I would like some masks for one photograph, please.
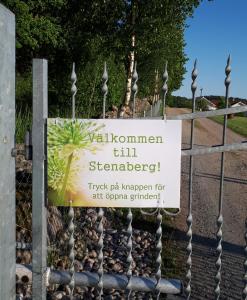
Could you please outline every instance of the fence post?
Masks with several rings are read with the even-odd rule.
[[[11,151],[14,147],[15,121],[15,16],[10,11],[0,4],[0,78],[0,271],[0,299],[14,300],[16,297],[15,277],[16,261],[15,248],[16,244],[15,233],[16,228],[15,207],[15,159],[11,155]]]
[[[46,281],[43,275],[46,270],[47,264],[47,212],[45,204],[46,187],[45,180],[45,162],[46,158],[45,156],[46,152],[45,145],[45,124],[48,113],[48,89],[47,85],[48,77],[47,73],[48,69],[47,61],[43,59],[33,59],[33,119],[32,132],[33,154],[33,164],[32,191],[33,195],[32,206],[32,234],[33,256],[32,262],[33,270],[33,279],[32,296],[34,300],[42,299],[42,300],[46,299]]]

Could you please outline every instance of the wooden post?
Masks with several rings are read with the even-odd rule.
[[[32,206],[32,234],[33,256],[32,265],[33,263],[33,288],[32,299],[37,300],[46,300],[46,284],[44,275],[46,271],[47,263],[47,212],[45,204],[46,187],[45,180],[45,155],[46,151],[45,147],[45,124],[48,112],[48,83],[47,85],[48,77],[48,65],[46,60],[42,59],[33,59],[33,121],[32,132],[33,154],[33,172],[32,191],[33,195]]]
[[[13,300],[16,298],[15,276],[16,253],[16,243],[15,232],[16,228],[15,207],[15,160],[11,153],[14,146],[15,124],[15,16],[10,11],[0,4],[0,79],[0,271],[0,299]]]

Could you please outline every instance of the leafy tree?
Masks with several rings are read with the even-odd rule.
[[[60,106],[60,114],[65,114],[61,108],[70,103],[70,73],[72,62],[75,61],[78,78],[77,85],[78,89],[77,100],[78,114],[85,116],[98,116],[101,112],[101,77],[104,59],[108,62],[109,76],[109,88],[108,105],[126,102],[125,94],[127,78],[131,87],[131,75],[134,60],[138,61],[139,85],[139,97],[154,95],[154,86],[155,70],[162,74],[165,61],[168,61],[169,79],[169,93],[179,88],[181,84],[185,70],[186,57],[184,51],[184,37],[185,21],[188,16],[192,16],[194,9],[200,4],[201,0],[103,0],[86,1],[74,0],[3,0],[2,3],[12,10],[16,16],[17,42],[17,75],[18,104],[31,99],[31,89],[28,93],[27,87],[30,86],[31,61],[32,57],[43,57],[49,59],[49,103],[52,112],[57,114],[57,108]],[[159,88],[162,84],[161,75],[159,77]]]
[[[43,57],[47,57],[51,58],[55,53],[57,49],[62,48],[66,45],[63,32],[63,26],[60,15],[66,8],[67,4],[67,0],[25,0],[27,1],[19,0],[4,0],[1,2],[16,14],[16,32],[17,38],[16,42],[17,52],[17,66],[19,71],[25,71],[26,67],[30,65],[30,61],[33,56]]]
[[[221,96],[219,98],[218,108],[221,109],[225,108],[226,104],[225,101],[225,97]]]
[[[207,111],[208,109],[208,105],[207,101],[203,98],[197,98],[196,101],[196,110],[203,111]]]

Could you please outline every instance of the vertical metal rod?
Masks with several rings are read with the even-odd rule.
[[[72,119],[75,119],[75,96],[77,92],[76,81],[77,83],[77,77],[75,71],[75,63],[73,63],[72,68],[71,78],[72,84],[71,90],[72,94]]]
[[[186,280],[187,278],[187,284],[185,289],[187,300],[190,299],[191,293],[191,277],[192,257],[191,259],[192,253],[192,225],[193,221],[192,212],[192,201],[193,195],[192,197],[193,187],[193,163],[194,161],[193,156],[190,156],[189,167],[189,201],[188,206],[187,227],[188,225],[187,235],[189,239],[188,244],[186,249],[188,254],[188,258],[186,263],[187,267]],[[192,96],[192,112],[195,112],[196,92],[197,86],[196,79],[198,75],[197,66],[197,60],[195,60],[194,67],[192,73],[192,82],[191,86]],[[194,140],[194,119],[192,119],[191,122],[191,131],[190,146],[191,150],[193,148]]]
[[[11,156],[11,152],[15,145],[15,141],[14,137],[15,133],[15,17],[13,13],[0,4],[0,54],[0,63],[1,67],[0,78],[0,271],[0,299],[12,300],[16,299],[16,290],[15,281],[16,275],[15,271],[16,257],[15,250],[16,240],[15,233],[16,229],[15,184],[15,159]]]
[[[157,88],[156,92],[157,90],[156,97],[156,102],[160,101],[159,100],[159,90],[158,92],[159,88],[159,71],[157,68]]]
[[[163,94],[163,98],[162,111],[162,115],[163,119],[165,119],[166,113],[166,97],[168,89],[168,84],[167,86],[168,78],[168,73],[167,68],[168,62],[166,62],[165,67],[164,74],[163,72],[163,77],[164,83],[162,88]]]
[[[152,100],[154,104],[156,100],[156,83],[157,75],[157,71],[155,68],[154,72],[155,76],[154,77],[154,89],[153,100]]]
[[[127,217],[128,227],[127,231],[128,239],[127,245],[128,253],[127,260],[128,268],[127,272],[128,282],[126,288],[126,295],[128,300],[130,299],[132,290],[131,282],[132,272],[133,257],[132,256],[132,245],[133,247],[132,238],[133,232],[132,228],[132,224],[133,216],[131,208],[129,208],[128,211]]]
[[[102,90],[103,94],[103,119],[105,119],[106,109],[106,99],[108,92],[108,88],[107,84],[108,78],[108,74],[106,62],[104,64],[104,70],[102,78],[103,82]]]
[[[69,272],[70,270],[71,279],[69,284],[70,290],[70,298],[73,299],[73,293],[75,285],[75,280],[74,275],[75,277],[74,261],[75,257],[74,250],[74,242],[75,244],[74,235],[74,209],[71,205],[69,208],[68,218],[69,220],[68,232],[69,230],[69,240],[68,244],[69,248],[69,255],[70,265]],[[71,203],[72,205],[72,201],[70,201]]]
[[[126,288],[126,295],[128,300],[131,299],[132,288],[131,284],[132,272],[133,259],[132,254],[132,248],[133,244],[132,241],[133,231],[132,226],[133,216],[131,208],[128,209],[127,219],[128,227],[127,231],[128,239],[127,245],[128,253],[127,260],[128,268],[127,272],[128,282]],[[132,77],[133,83],[132,87],[133,99],[133,116],[131,117],[135,118],[136,104],[136,95],[138,91],[137,80],[138,82],[137,63],[138,62],[135,62],[133,75]]]
[[[45,190],[46,186],[45,177],[45,164],[46,166],[45,157],[46,152],[45,133],[46,133],[45,126],[46,120],[48,116],[48,65],[47,60],[41,59],[33,59],[33,119],[32,132],[33,154],[32,186],[32,249],[33,251],[32,255],[33,277],[32,296],[34,300],[42,299],[42,300],[46,299],[46,284],[44,276],[43,276],[46,271],[47,265],[47,210],[45,204],[46,200],[45,198],[46,194]]]
[[[244,279],[243,277],[244,284],[243,295],[242,295],[243,300],[247,300],[247,219],[246,217],[245,224],[245,245],[244,252],[245,256],[244,267]]]
[[[218,255],[216,263],[216,268],[217,270],[215,278],[216,283],[215,294],[215,299],[219,300],[220,296],[220,292],[221,274],[221,269],[222,261],[221,263],[222,249],[222,238],[223,216],[222,211],[223,207],[224,185],[224,170],[225,154],[226,153],[222,152],[221,157],[221,167],[220,182],[219,205],[218,215],[217,222],[217,232],[216,236],[217,242],[217,246],[216,250]],[[226,78],[225,79],[225,85],[226,89],[225,98],[225,108],[228,108],[229,96],[229,89],[231,81],[230,77],[231,69],[231,65],[230,67],[231,60],[230,55],[227,60],[227,65],[225,69]],[[227,115],[224,115],[223,134],[222,141],[222,145],[225,145],[226,141],[227,118]]]
[[[158,98],[158,84],[159,82],[158,69],[155,69],[155,80],[154,95],[154,101],[155,105],[156,105]]]
[[[156,272],[155,278],[156,276],[156,284],[155,288],[157,293],[156,298],[158,300],[159,300],[160,296],[160,285],[161,275],[162,257],[161,258],[162,250],[162,217],[161,210],[159,207],[157,217],[158,227],[156,233],[157,242],[156,247],[157,252],[156,263],[157,267]]]
[[[132,91],[134,93],[133,100],[133,116],[131,117],[135,118],[136,110],[136,96],[138,89],[137,83],[138,79],[137,66],[137,62],[135,62],[133,75],[132,78],[133,82]]]
[[[99,295],[98,299],[101,300],[103,293],[103,275],[104,271],[103,266],[104,259],[103,250],[104,242],[103,244],[104,230],[103,222],[104,212],[103,208],[99,208],[98,212],[98,216],[99,224],[97,230],[99,235],[98,246],[98,262],[99,266],[98,271],[99,280],[98,283]],[[102,79],[103,83],[102,87],[103,99],[103,119],[105,119],[106,107],[106,99],[108,92],[108,88],[107,84],[108,78],[108,74],[106,62],[104,64],[104,69]]]
[[[103,272],[104,274],[103,265],[104,258],[103,251],[103,245],[104,247],[103,241],[104,231],[103,222],[104,212],[103,208],[99,208],[98,215],[99,224],[97,230],[99,235],[98,246],[98,262],[99,266],[98,271],[99,280],[98,283],[99,295],[98,299],[100,300],[102,299],[103,291]]]
[[[70,269],[69,269],[71,277],[70,284],[69,282],[70,292],[70,298],[73,299],[73,295],[75,284],[75,275],[74,262],[75,258],[74,247],[75,242],[74,237],[74,209],[72,205],[73,205],[73,199],[70,199],[69,204],[70,202],[70,205],[68,214],[68,218],[69,226],[68,224],[69,238],[69,243],[68,241],[69,251]],[[72,98],[72,118],[74,121],[75,117],[75,97],[77,92],[76,81],[77,83],[77,78],[75,70],[75,63],[73,63],[72,67],[71,80],[72,84],[71,88]]]
[[[156,263],[157,267],[156,272],[156,286],[155,288],[157,293],[156,295],[156,299],[159,300],[160,296],[160,286],[161,274],[162,256],[161,258],[162,250],[162,217],[161,210],[159,207],[158,211],[157,218],[158,227],[156,233],[156,237],[157,241],[156,248],[157,252]],[[163,112],[162,110],[163,115],[163,119],[165,119],[166,113],[165,107],[166,103],[165,104],[166,99],[166,95],[168,90],[168,85],[167,83],[168,79],[167,62],[166,62],[164,71],[163,76],[164,83],[162,87],[163,95]]]

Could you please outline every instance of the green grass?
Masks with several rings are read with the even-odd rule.
[[[24,143],[24,139],[26,131],[31,128],[32,118],[31,113],[27,108],[23,110],[18,110],[16,113],[16,133],[15,131],[16,139],[16,143]]]
[[[231,119],[228,119],[227,123],[227,127],[234,131],[235,132],[244,136],[247,137],[247,117],[235,116]],[[223,124],[224,118],[223,116],[217,116],[209,118],[216,122],[222,124]]]

